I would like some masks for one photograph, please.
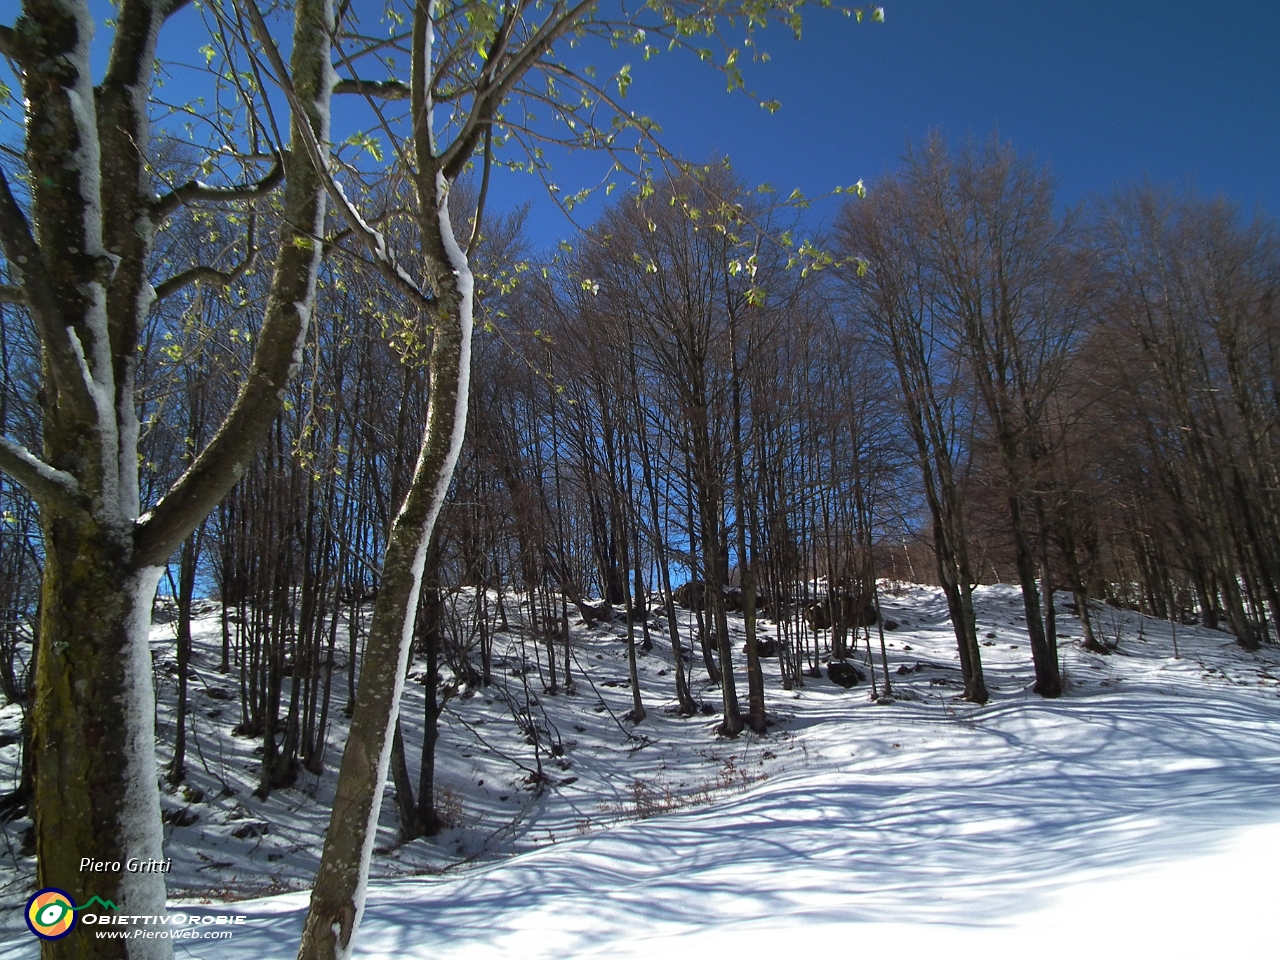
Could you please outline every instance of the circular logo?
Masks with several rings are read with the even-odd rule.
[[[67,935],[76,924],[75,904],[71,897],[63,891],[55,888],[45,888],[38,891],[29,899],[26,910],[26,919],[28,927],[35,936],[45,940],[57,940]]]

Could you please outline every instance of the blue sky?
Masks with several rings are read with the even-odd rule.
[[[772,182],[784,196],[794,187],[812,195],[863,177],[872,188],[877,177],[893,168],[905,144],[937,128],[952,140],[998,134],[1051,166],[1066,205],[1142,178],[1226,197],[1248,212],[1280,217],[1280,2],[1061,2],[887,0],[885,24],[859,24],[827,10],[808,13],[801,42],[772,27],[762,36],[772,62],[747,65],[747,86],[764,97],[782,100],[782,111],[772,116],[743,96],[726,94],[723,77],[691,57],[666,55],[636,65],[628,103],[662,123],[666,146],[689,160],[725,153],[748,183]],[[529,231],[539,243],[570,235],[573,228],[545,197],[533,177],[507,173],[494,181],[494,210],[525,200],[534,202]],[[566,190],[586,186],[604,171],[603,157],[557,159],[556,179]],[[815,211],[818,219],[835,209],[831,203]]]
[[[633,49],[582,54],[608,70],[629,56],[634,62],[628,106],[661,122],[666,147],[694,162],[727,155],[747,183],[771,182],[784,197],[795,187],[812,196],[863,178],[873,190],[877,178],[893,168],[906,143],[938,128],[950,139],[987,138],[993,131],[1048,164],[1060,184],[1059,200],[1067,205],[1142,179],[1227,197],[1245,211],[1280,218],[1280,2],[1233,0],[1217,3],[1176,0],[966,0],[885,0],[885,23],[856,22],[833,11],[810,10],[800,42],[774,26],[760,36],[771,62],[745,65],[747,87],[783,106],[772,116],[742,94],[726,94],[723,76],[691,56],[666,53],[645,64]],[[499,170],[493,183],[492,213],[532,202],[528,231],[536,243],[548,245],[574,231],[534,177]],[[208,41],[193,7],[166,28],[161,56],[191,65],[171,69],[168,94],[181,98],[205,71],[196,47]],[[552,157],[556,182],[568,193],[598,181],[609,165],[601,154]],[[813,225],[836,209],[829,201],[809,214]],[[360,112],[353,98],[343,98],[348,122]],[[105,0],[95,0],[95,10],[103,19],[112,12]],[[596,201],[580,213],[586,222],[601,204]],[[373,0],[355,0],[360,8],[381,9]]]

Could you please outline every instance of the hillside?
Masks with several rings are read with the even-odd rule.
[[[1029,692],[1031,673],[1020,598],[1012,586],[980,587],[976,600],[991,702],[980,708],[958,701],[959,669],[944,602],[933,588],[891,584],[884,601],[894,702],[875,703],[865,682],[849,691],[818,677],[793,692],[780,688],[775,661],[766,661],[771,733],[725,741],[714,737],[715,716],[675,717],[666,639],[639,662],[648,719],[637,727],[622,719],[630,704],[623,627],[576,628],[576,693],[546,696],[510,636],[499,683],[453,700],[443,718],[437,776],[450,829],[437,838],[398,846],[389,788],[359,955],[420,958],[710,955],[728,950],[751,957],[809,945],[923,955],[1050,955],[1275,956],[1266,922],[1280,833],[1280,650],[1246,654],[1224,633],[1179,626],[1175,659],[1171,625],[1099,605],[1100,630],[1119,647],[1109,658],[1081,651],[1077,624],[1064,609],[1060,616],[1067,696],[1047,702]],[[217,611],[210,603],[196,626],[195,734],[188,787],[165,795],[173,910],[216,913],[225,902],[249,918],[227,942],[178,948],[178,956],[263,960],[293,957],[332,790],[333,770],[257,800],[254,741],[235,738],[234,678],[216,673]],[[7,825],[3,902],[23,902],[34,882],[33,861],[17,856],[19,823]],[[541,750],[542,789],[531,783],[539,759],[511,716],[529,697],[541,728],[564,746],[562,757]],[[161,739],[172,708],[173,627],[161,625],[153,633],[159,679]],[[411,683],[403,717],[412,773],[420,740],[421,686]],[[23,932],[7,939],[0,958],[35,957],[37,943]],[[345,731],[336,724],[329,735],[335,767]],[[9,910],[5,926],[21,930],[21,913]],[[2,752],[10,778],[17,746]]]

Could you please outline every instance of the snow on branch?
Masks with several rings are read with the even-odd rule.
[[[333,94],[356,94],[388,100],[401,100],[410,98],[410,88],[399,81],[371,81],[359,79],[343,79],[338,81],[333,90]]]
[[[194,201],[204,201],[211,202],[254,199],[267,195],[280,183],[283,177],[283,167],[281,158],[277,156],[270,171],[262,179],[252,183],[228,187],[215,187],[196,180],[190,180],[156,200],[151,209],[152,222],[158,224],[181,206]]]
[[[67,514],[78,509],[79,484],[74,477],[63,471],[55,469],[33,454],[25,446],[4,438],[0,438],[0,468],[27,490],[43,509]]]
[[[240,2],[240,6],[249,20],[254,34],[269,61],[277,82],[295,115],[302,119],[296,126],[312,164],[334,204],[339,208],[355,234],[371,254],[373,265],[394,288],[409,297],[410,301],[419,307],[431,307],[432,301],[396,261],[382,233],[366,221],[346,195],[332,173],[328,159],[324,154],[306,117],[306,112],[294,87],[288,70],[256,4],[252,2]]]

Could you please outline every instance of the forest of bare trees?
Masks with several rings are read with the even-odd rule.
[[[520,214],[494,219],[476,257],[478,331],[468,437],[428,559],[414,642],[432,663],[437,703],[491,677],[490,639],[527,600],[545,692],[574,687],[587,669],[566,642],[569,619],[625,621],[633,659],[660,642],[678,649],[672,694],[686,714],[702,711],[689,679],[697,673],[719,681],[723,734],[766,729],[759,657],[779,656],[790,686],[873,641],[878,578],[938,582],[947,596],[970,701],[987,698],[969,594],[978,582],[1019,583],[1042,695],[1060,693],[1053,594],[1070,592],[1092,648],[1106,651],[1109,640],[1087,614],[1089,598],[1230,631],[1245,648],[1276,640],[1280,623],[1277,248],[1271,224],[1245,220],[1227,204],[1141,187],[1066,213],[1056,205],[1049,173],[999,142],[953,149],[934,138],[911,149],[896,172],[842,209],[828,242],[835,262],[824,270],[789,269],[776,217],[724,169],[666,181],[649,197],[618,199],[570,250],[541,263],[526,250]],[[358,614],[379,593],[378,560],[412,468],[411,441],[423,432],[425,356],[397,332],[397,297],[374,273],[335,259],[325,263],[301,373],[251,470],[175,554],[161,587],[181,632],[199,596],[221,601],[222,668],[238,680],[238,733],[262,740],[261,794],[338,759],[325,737],[329,717],[353,707],[332,697],[335,662],[357,685],[366,624]],[[169,483],[230,405],[256,333],[251,308],[268,278],[249,271],[224,292],[203,285],[159,305],[146,335],[166,345],[139,374],[143,486]],[[45,547],[31,499],[3,480],[1,682],[10,703],[27,700]],[[38,449],[41,429],[26,311],[3,305],[3,433]],[[406,837],[433,831],[431,736],[423,745],[396,742],[392,760]],[[201,231],[216,238],[230,212],[174,223],[158,246],[170,258]],[[749,627],[745,649],[731,648],[725,613],[742,611]],[[760,644],[752,626],[762,616],[779,624],[777,643]],[[673,605],[696,610],[697,631],[683,635]],[[182,722],[167,778],[184,777]],[[423,753],[420,783],[409,784],[406,751]],[[474,612],[460,620],[449,597],[474,596]],[[633,724],[645,720],[635,676]]]
[[[990,700],[973,597],[979,584],[1016,584],[1037,695],[1054,699],[1070,689],[1058,646],[1069,640],[1102,657],[1119,645],[1098,616],[1104,604],[1224,632],[1248,652],[1280,641],[1280,253],[1275,224],[1218,200],[1143,183],[1064,209],[1048,169],[1001,140],[916,143],[868,190],[860,180],[822,222],[797,190],[785,203],[739,178],[728,162],[688,163],[663,146],[658,125],[626,104],[630,65],[588,66],[578,45],[693,54],[750,99],[737,58],[766,60],[755,38],[770,22],[800,37],[800,4],[785,0],[677,0],[600,8],[590,2],[417,2],[371,14],[353,4],[123,0],[97,47],[95,13],[81,0],[27,0],[13,25],[0,24],[1,84],[0,206],[0,695],[21,714],[21,763],[0,818],[33,821],[22,841],[43,888],[81,893],[78,861],[159,860],[170,820],[159,793],[184,791],[200,754],[197,704],[252,749],[258,803],[330,770],[336,783],[299,958],[348,957],[361,920],[384,787],[393,783],[401,841],[439,834],[448,821],[435,776],[442,731],[476,692],[501,699],[532,752],[525,781],[536,794],[566,747],[541,705],[604,681],[579,641],[584,627],[611,624],[624,643],[630,710],[609,717],[630,740],[646,728],[657,693],[679,718],[713,717],[718,738],[770,734],[766,676],[790,692],[824,678],[894,703],[880,592],[892,581],[936,584],[948,613],[966,702]],[[494,209],[490,180],[501,167],[538,175],[563,209],[589,209],[549,180],[549,153],[583,151],[603,158],[607,185],[582,230],[553,251],[535,246],[527,209]],[[165,877],[125,871],[94,891],[136,915],[165,911]],[[180,22],[207,40],[190,90],[160,53],[160,32]],[[47,941],[44,956],[172,956],[171,945]],[[156,655],[153,625],[173,629],[172,660]],[[191,667],[213,656],[221,681],[212,689]],[[672,669],[640,669],[656,648]],[[878,23],[881,7],[842,11]]]
[[[492,680],[492,637],[521,620],[543,695],[591,681],[569,640],[570,621],[626,623],[634,725],[646,720],[635,661],[660,642],[676,651],[670,695],[684,715],[719,712],[721,735],[767,730],[761,657],[778,657],[787,688],[858,658],[874,665],[884,647],[876,585],[883,577],[940,584],[953,622],[967,700],[988,699],[971,593],[979,582],[1020,585],[1039,694],[1062,693],[1054,594],[1070,592],[1089,650],[1107,653],[1110,640],[1088,614],[1090,599],[1230,632],[1245,649],[1280,638],[1280,253],[1272,223],[1244,218],[1228,204],[1142,185],[1064,212],[1047,170],[998,141],[954,148],[935,137],[919,144],[863,199],[848,199],[821,245],[828,255],[803,269],[793,260],[785,216],[719,166],[697,168],[615,201],[572,246],[546,258],[529,251],[522,212],[488,216],[473,248],[476,323],[467,438],[425,560],[412,643],[429,685],[424,743],[406,743],[397,724],[390,761],[405,840],[439,829],[433,782],[436,720],[448,699]],[[403,299],[374,268],[338,256],[321,262],[313,320],[281,413],[245,475],[181,543],[159,585],[164,616],[176,622],[178,714],[167,781],[184,780],[186,683],[193,611],[203,597],[219,602],[222,669],[238,686],[236,734],[261,741],[260,796],[340,760],[326,736],[332,716],[353,711],[389,534],[406,498],[426,420],[430,356]],[[141,502],[175,482],[231,410],[258,341],[271,273],[250,268],[161,297],[141,334],[150,344],[137,368]],[[0,475],[0,682],[7,702],[30,705],[47,541],[31,497]],[[37,330],[17,297],[0,304],[0,432],[32,451],[43,447]],[[261,237],[277,236],[279,211],[240,197],[172,218],[155,242],[156,269],[171,271],[201,245],[234,246],[247,216]],[[33,802],[29,758],[19,788],[3,800],[10,817]],[[744,615],[746,646],[732,646],[727,614]],[[693,677],[718,684],[719,703],[699,702]],[[691,634],[677,621],[676,605],[695,612]],[[273,242],[258,240],[257,261],[274,262]],[[776,623],[776,640],[757,637],[761,617]]]

